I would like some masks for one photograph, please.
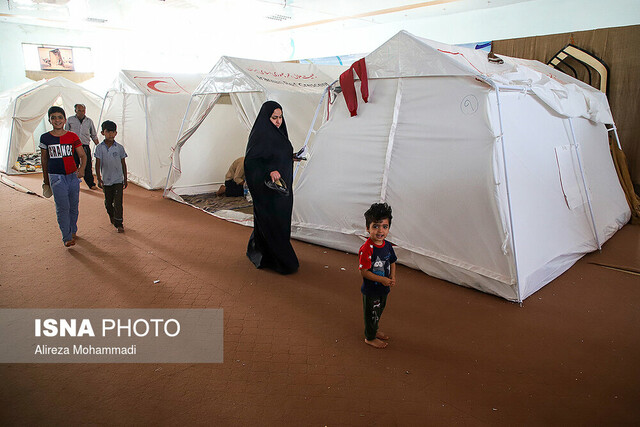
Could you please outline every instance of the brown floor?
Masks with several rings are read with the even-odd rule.
[[[72,250],[62,247],[52,200],[21,193],[0,184],[0,308],[224,308],[224,364],[0,364],[0,425],[48,424],[57,425],[93,424],[350,425],[639,425],[640,413],[640,276],[596,265],[591,262],[640,268],[640,227],[627,225],[606,244],[601,253],[588,255],[567,272],[520,305],[431,278],[420,272],[399,265],[397,286],[392,292],[383,319],[384,331],[393,337],[387,350],[375,350],[362,343],[362,315],[355,255],[295,241],[302,270],[286,277],[254,269],[243,254],[251,229],[224,221],[135,186],[125,189],[125,234],[117,234],[106,218],[101,191],[89,191],[82,183],[78,243]],[[40,190],[41,176],[11,178],[33,190]]]

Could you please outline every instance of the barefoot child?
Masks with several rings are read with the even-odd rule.
[[[382,340],[390,339],[384,333],[378,330],[379,321],[386,304],[387,295],[390,291],[390,287],[395,286],[395,275],[397,258],[391,244],[385,240],[389,232],[392,218],[392,209],[387,203],[374,203],[364,214],[369,237],[359,250],[359,267],[363,280],[361,291],[363,295],[363,303],[365,327],[365,343],[377,348],[385,348],[388,344]]]
[[[111,222],[116,228],[118,233],[124,232],[123,221],[123,189],[128,187],[127,170],[125,159],[127,155],[123,146],[114,141],[117,134],[116,125],[113,121],[106,120],[101,126],[102,129],[101,134],[105,137],[104,141],[97,146],[94,153],[96,160],[96,174],[98,182],[98,186],[103,189],[105,197],[105,206]]]
[[[80,181],[84,174],[87,159],[80,140],[75,133],[65,130],[66,116],[65,112],[61,107],[53,106],[48,111],[49,121],[53,127],[52,131],[42,134],[40,139],[41,159],[43,178],[43,192],[47,198],[53,193],[58,224],[62,234],[63,243],[67,247],[75,245],[77,227]],[[77,167],[73,156],[74,150],[80,159],[80,166]]]

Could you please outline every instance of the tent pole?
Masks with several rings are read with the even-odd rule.
[[[504,168],[504,173],[506,193],[509,213],[509,224],[510,230],[515,272],[516,276],[516,298],[518,303],[522,304],[522,300],[521,295],[518,262],[516,254],[516,246],[513,222],[513,215],[509,184],[507,162],[505,147],[503,124],[500,99],[498,86],[492,80],[484,79],[486,82],[494,88],[496,94],[498,114],[500,130],[500,135],[499,137],[501,142],[502,156]]]
[[[613,131],[616,141],[618,147],[621,152],[622,150],[622,149],[621,145],[617,131],[617,126],[616,128],[615,124],[612,124],[612,128],[606,130],[609,132]]]
[[[103,99],[102,106],[100,112],[98,123],[99,127],[99,129],[101,129],[100,124],[102,123],[102,119],[104,111],[106,101],[110,94],[111,93],[115,91],[111,90],[108,90],[105,95]],[[87,159],[88,162],[92,162],[92,170],[94,167],[94,165],[91,158]],[[95,146],[94,148],[94,154],[95,152]],[[127,178],[128,180],[128,177],[124,177]]]
[[[594,214],[590,197],[586,182],[580,154],[579,151],[579,146],[576,139],[572,118],[570,116],[568,119],[572,136],[572,144],[575,150],[577,159],[586,196],[588,205],[595,238],[598,250],[601,250],[601,244],[599,240],[597,229],[595,221]]]
[[[152,172],[151,167],[150,157],[151,157],[149,141],[149,121],[148,100],[148,96],[144,94],[144,99],[145,121],[145,136],[147,151],[147,162],[148,166],[149,184],[149,188],[153,188]]]
[[[7,174],[11,166],[11,150],[13,139],[14,130],[14,126],[16,118],[16,113],[18,101],[24,96],[40,88],[43,84],[47,82],[46,80],[37,86],[30,89],[22,93],[15,97],[13,113],[12,115],[11,128],[8,148],[7,159]]]
[[[16,112],[18,101],[24,96],[34,91],[42,86],[45,82],[27,91],[20,94],[15,97],[14,106],[11,123],[11,128],[8,148],[7,157],[7,172],[8,173],[11,166],[11,149],[13,141],[14,128],[16,117]]]
[[[316,121],[321,107],[327,94],[330,89],[331,86],[327,86],[323,92],[323,94],[319,102],[315,111],[314,116],[307,134],[305,140],[303,147],[304,148],[306,149],[309,140],[313,130],[313,127]]]
[[[317,120],[318,115],[321,107],[324,101],[325,97],[333,84],[335,84],[337,80],[330,85],[326,87],[320,100],[315,111],[315,113],[311,123],[310,127],[306,136],[304,144],[302,148],[302,152],[304,153],[308,144],[311,135],[313,131],[313,128]],[[298,162],[294,171],[293,178],[294,181],[300,165],[300,162]]]
[[[7,148],[7,152],[6,173],[9,173],[9,168],[11,167],[10,163],[11,153],[11,149],[13,142],[14,124],[15,120],[17,103],[19,98],[25,94],[20,94],[22,95],[17,96],[14,102],[14,107],[12,116],[9,143]]]
[[[109,96],[110,93],[115,92],[112,90],[108,90],[103,99],[103,101],[100,113],[98,122],[99,124],[102,123],[102,119],[106,101]]]
[[[179,151],[178,142],[182,136],[183,131],[186,119],[189,113],[193,99],[194,95],[192,94],[189,99],[188,105],[182,120],[177,139],[171,154],[171,161],[163,193],[163,197],[171,190],[168,188],[170,176],[173,169],[174,157],[177,154],[176,151],[180,152]]]
[[[179,157],[180,149],[199,127],[211,111],[221,96],[221,93],[216,93],[214,98],[205,110],[198,118],[197,122],[192,127],[186,131],[183,130],[192,104],[193,99],[196,95],[192,94],[183,118],[178,136],[171,156],[172,160],[167,177],[167,181],[165,185],[165,189],[163,193],[163,197],[172,191],[172,187],[175,180],[170,182],[172,171],[172,169],[176,169],[179,173],[180,171],[179,167],[174,166],[176,162],[179,162]],[[204,96],[209,94],[200,94]]]

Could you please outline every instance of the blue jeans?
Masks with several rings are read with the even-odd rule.
[[[80,181],[75,172],[67,175],[59,174],[49,174],[49,179],[55,203],[58,224],[62,234],[62,240],[65,242],[72,240],[72,235],[77,232],[77,227]]]

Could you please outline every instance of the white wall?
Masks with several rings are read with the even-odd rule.
[[[107,80],[111,82],[120,66],[121,57],[119,53],[121,46],[117,37],[109,38],[99,32],[84,30],[66,30],[39,26],[8,23],[0,23],[0,38],[2,54],[0,56],[0,91],[6,90],[28,81],[25,73],[22,43],[43,44],[61,46],[67,46],[92,47],[95,74],[98,80]],[[107,51],[113,51],[113,54],[108,54]],[[97,91],[99,95],[104,94]],[[87,86],[94,91],[94,88]]]
[[[22,43],[87,47],[91,48],[94,65],[94,78],[82,84],[100,95],[104,95],[121,69],[135,69],[171,72],[208,72],[220,56],[217,52],[212,55],[203,55],[197,51],[206,42],[202,41],[195,47],[193,43],[186,46],[181,44],[185,41],[170,34],[148,35],[122,30],[83,30],[75,29],[67,30],[31,25],[0,22],[0,92],[28,81],[25,73]]]

